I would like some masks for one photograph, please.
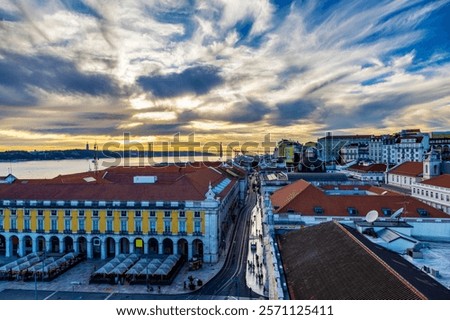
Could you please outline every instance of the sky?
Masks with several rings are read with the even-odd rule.
[[[400,0],[394,1],[372,0],[367,1],[213,0],[138,0],[134,1],[92,0],[0,0],[0,150],[27,149],[83,148],[86,142],[103,144],[109,141],[123,141],[123,133],[130,133],[132,141],[146,142],[171,141],[178,132],[185,141],[190,133],[200,142],[262,141],[268,132],[274,140],[284,137],[305,142],[324,136],[328,130],[336,134],[367,134],[392,133],[404,128],[420,128],[424,131],[450,131],[450,0],[434,1]]]

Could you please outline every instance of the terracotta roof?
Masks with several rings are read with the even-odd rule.
[[[386,165],[384,164],[373,164],[371,165],[366,166],[360,165],[354,165],[349,167],[348,170],[359,172],[367,173],[370,172],[385,172],[386,170]]]
[[[450,188],[450,174],[445,174],[438,176],[421,182],[421,183],[439,187],[448,188]]]
[[[24,180],[9,184],[0,185],[0,199],[17,200],[77,200],[110,201],[114,200],[127,201],[176,201],[191,200],[196,201],[205,199],[205,195],[208,190],[209,182],[214,187],[222,182],[227,177],[230,181],[217,196],[224,197],[239,179],[225,171],[231,168],[212,168],[203,164],[196,167],[192,166],[183,167],[172,165],[161,167],[115,167],[100,171],[96,173],[90,172],[59,176],[53,179]],[[157,183],[135,184],[132,179],[136,176],[157,176]],[[239,171],[232,171],[238,175]]]
[[[423,172],[423,164],[420,162],[405,162],[395,167],[389,171],[390,174],[394,174],[401,175],[405,176],[418,177],[422,176]]]
[[[393,192],[389,192],[384,193],[384,189],[374,187],[364,188],[364,186],[358,186],[358,190],[366,190],[375,193],[375,195],[334,195],[328,194],[318,188],[307,182],[301,180],[278,190],[270,197],[276,213],[281,213],[294,212],[306,216],[356,216],[364,217],[370,210],[377,210],[382,217],[383,209],[391,209],[391,213],[402,207],[406,208],[401,217],[408,218],[425,218],[419,214],[419,210],[424,208],[428,213],[428,218],[450,218],[447,214],[420,201],[412,197]],[[357,209],[353,215],[349,215],[349,208]],[[315,210],[320,207],[323,212],[319,214]]]
[[[328,222],[308,227],[279,236],[279,246],[289,291],[291,299],[308,300],[352,300],[357,299],[361,300],[412,299],[425,299],[425,297],[396,272],[341,226],[334,222]]]

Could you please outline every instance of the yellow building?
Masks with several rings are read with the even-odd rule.
[[[225,232],[219,232],[230,222],[230,212],[237,207],[241,195],[246,194],[239,191],[246,186],[243,172],[231,167],[225,167],[219,163],[210,163],[204,164],[181,166],[173,165],[161,167],[117,167],[97,172],[90,172],[61,176],[48,180],[20,180],[10,179],[9,183],[0,184],[0,253],[9,256],[16,255],[23,256],[28,253],[42,251],[63,253],[72,251],[85,254],[90,258],[99,257],[103,259],[123,253],[139,253],[180,254],[189,258],[198,257],[207,262],[217,262],[220,244],[224,245]]]

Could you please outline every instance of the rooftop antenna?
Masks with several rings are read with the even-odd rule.
[[[374,210],[370,210],[366,215],[365,220],[369,223],[373,224],[378,218],[379,214],[378,211]]]
[[[98,156],[97,151],[98,153],[98,147],[97,142],[95,142],[94,147],[94,161],[93,159],[94,166],[94,172],[97,173],[98,171]]]

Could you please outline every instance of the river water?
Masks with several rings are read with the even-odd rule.
[[[77,159],[75,160],[60,160],[38,161],[8,162],[0,162],[0,176],[5,176],[11,173],[19,179],[39,179],[43,178],[50,179],[62,174],[68,174],[95,170],[95,166],[92,159]],[[212,156],[190,156],[174,158],[170,157],[156,157],[151,159],[145,158],[139,158],[117,159],[107,158],[98,160],[98,168],[99,170],[114,166],[146,166],[153,165],[157,163],[166,163],[194,161],[217,161],[219,157],[210,155]]]

